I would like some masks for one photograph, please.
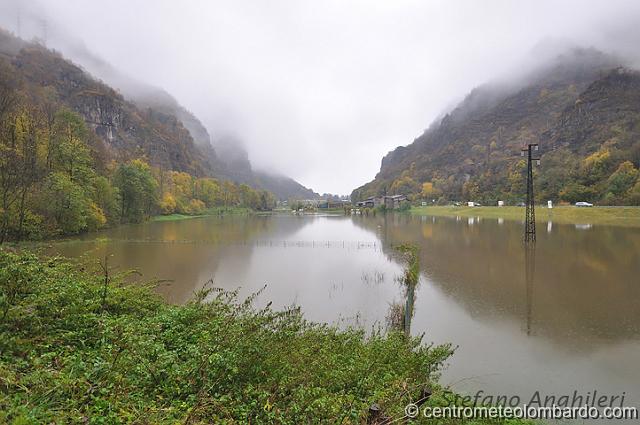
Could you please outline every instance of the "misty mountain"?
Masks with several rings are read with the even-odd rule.
[[[291,198],[302,199],[314,199],[320,197],[314,191],[305,187],[291,178],[277,174],[262,171],[254,170],[247,151],[244,147],[241,140],[230,136],[211,137],[205,127],[194,114],[184,108],[171,96],[163,90],[150,87],[146,90],[140,90],[129,84],[122,87],[132,87],[129,95],[133,102],[141,106],[173,114],[180,119],[191,134],[197,147],[201,150],[208,160],[216,177],[228,179],[238,183],[244,183],[259,189],[265,189],[275,194],[279,199],[284,200]]]
[[[387,192],[408,194],[418,198],[439,199],[443,202],[454,200],[476,200],[494,203],[498,198],[516,203],[524,198],[524,175],[526,164],[519,154],[524,143],[540,143],[541,166],[536,170],[539,200],[547,199],[572,202],[583,200],[612,204],[640,203],[640,186],[637,169],[640,165],[640,73],[622,67],[625,61],[592,49],[573,48],[543,65],[507,82],[494,82],[474,89],[458,106],[432,125],[409,145],[396,148],[383,158],[380,170],[374,180],[355,190],[351,197],[359,199]]]
[[[55,40],[57,45],[61,45],[63,53],[79,64],[92,75],[105,82],[122,94],[128,100],[132,102],[142,109],[153,109],[163,113],[173,115],[180,120],[191,135],[195,144],[201,148],[209,148],[211,144],[211,138],[208,131],[196,116],[181,105],[174,97],[164,90],[133,78],[122,73],[110,64],[92,53],[83,43],[68,37],[59,37]],[[215,152],[209,152],[213,157],[215,162]]]
[[[219,135],[212,137],[206,127],[193,113],[182,106],[174,97],[164,90],[145,83],[125,75],[92,53],[81,43],[67,39],[58,41],[65,46],[65,52],[96,76],[112,85],[126,98],[142,109],[151,109],[166,114],[175,116],[189,132],[195,144],[204,156],[213,176],[224,179],[228,179],[238,183],[244,183],[256,188],[269,190],[282,200],[291,198],[312,199],[319,197],[314,191],[303,186],[291,178],[274,173],[255,171],[241,140],[227,135]]]
[[[13,64],[30,84],[52,88],[56,97],[70,108],[82,114],[89,125],[104,142],[107,150],[116,160],[125,160],[142,156],[152,164],[168,170],[184,171],[197,176],[210,176],[248,184],[256,188],[271,190],[279,199],[298,198],[316,198],[317,194],[289,178],[270,173],[254,173],[246,151],[239,142],[222,137],[217,145],[222,155],[217,153],[208,130],[196,116],[185,108],[172,96],[164,90],[136,80],[121,73],[109,64],[94,55],[80,43],[65,43],[65,52],[83,67],[71,62],[57,52],[52,51],[37,43],[25,42],[2,30],[0,34],[0,55]]]
[[[5,32],[0,32],[0,57],[25,81],[32,96],[39,97],[46,103],[47,99],[58,102],[81,114],[88,125],[103,143],[104,148],[110,157],[119,161],[124,161],[134,158],[143,157],[151,163],[164,169],[182,171],[198,176],[211,174],[212,170],[201,151],[197,149],[189,132],[175,116],[155,110],[142,110],[127,100],[119,93],[107,85],[97,80],[80,68],[67,60],[58,53],[47,49],[38,44],[22,42]]]

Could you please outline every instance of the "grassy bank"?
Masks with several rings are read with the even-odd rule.
[[[0,423],[27,424],[58,423],[266,423],[290,424],[307,423],[362,423],[372,403],[378,403],[385,414],[399,419],[406,404],[418,398],[426,384],[435,390],[428,403],[444,403],[436,380],[439,369],[452,352],[449,346],[426,346],[418,339],[406,339],[400,332],[366,334],[359,330],[343,330],[307,322],[296,309],[279,312],[253,309],[250,302],[238,302],[233,294],[212,291],[199,293],[194,301],[184,306],[166,305],[145,286],[123,286],[120,276],[75,265],[59,259],[41,259],[32,254],[0,251]]]
[[[581,208],[573,206],[561,206],[549,209],[544,206],[536,207],[536,220],[541,222],[552,221],[556,223],[579,224],[598,224],[640,227],[640,207],[599,207]],[[525,208],[512,206],[501,207],[485,206],[478,207],[454,206],[428,206],[426,207],[412,207],[411,213],[419,215],[471,217],[494,218],[502,218],[506,220],[524,220]]]
[[[166,215],[162,215],[154,216],[150,221],[176,221],[195,218],[211,216],[236,215],[249,214],[253,212],[250,208],[240,207],[218,207],[214,208],[208,209],[198,214],[180,214],[178,213]]]

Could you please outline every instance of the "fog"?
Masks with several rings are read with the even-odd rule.
[[[69,54],[68,41],[72,39],[128,76],[165,89],[204,123],[214,138],[230,135],[244,143],[254,167],[283,173],[318,191],[345,194],[374,177],[384,154],[397,146],[408,144],[439,116],[474,87],[487,81],[521,71],[561,46],[574,45],[598,48],[636,59],[639,44],[640,1],[344,1],[278,1],[209,1],[123,0],[97,1],[75,0],[0,0],[0,25],[28,39],[35,37],[45,38],[48,45]]]

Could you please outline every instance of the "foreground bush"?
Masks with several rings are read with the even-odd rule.
[[[121,285],[116,277],[89,271],[60,259],[41,259],[32,254],[20,254],[0,250],[0,422],[21,424],[64,423],[363,423],[373,402],[388,416],[401,417],[405,405],[418,397],[425,384],[435,385],[433,381],[443,362],[452,353],[448,346],[426,347],[417,339],[407,340],[398,333],[365,335],[361,330],[345,330],[305,322],[296,309],[280,312],[252,309],[249,301],[239,303],[233,294],[211,291],[198,294],[193,302],[184,306],[167,306],[146,287]]]

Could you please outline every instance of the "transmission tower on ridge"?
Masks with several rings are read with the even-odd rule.
[[[535,212],[535,200],[533,182],[533,161],[536,161],[537,165],[541,164],[538,156],[534,156],[533,152],[537,152],[539,147],[537,143],[528,143],[521,149],[521,156],[527,156],[527,183],[526,208],[524,239],[525,243],[536,241]]]

